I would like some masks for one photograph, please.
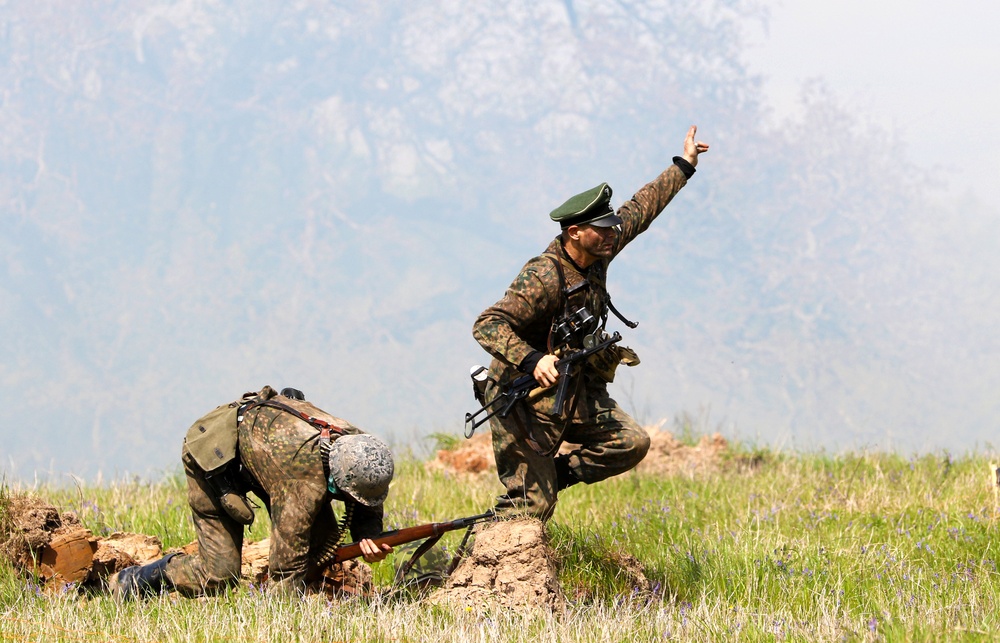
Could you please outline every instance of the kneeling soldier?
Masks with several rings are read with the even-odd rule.
[[[269,577],[271,590],[283,593],[304,592],[307,578],[321,555],[350,536],[360,541],[366,562],[380,561],[393,549],[386,545],[379,549],[370,539],[382,533],[383,505],[395,469],[390,451],[383,441],[313,406],[296,389],[284,389],[280,395],[270,387],[244,395],[241,399],[218,408],[197,421],[188,432],[181,454],[188,483],[188,498],[197,535],[198,553],[190,555],[170,554],[150,564],[126,568],[118,574],[114,593],[126,598],[151,595],[171,589],[190,597],[214,594],[240,582],[244,527],[254,519],[245,495],[249,490],[262,500],[271,518]],[[331,506],[332,499],[345,502],[345,515],[339,524]]]

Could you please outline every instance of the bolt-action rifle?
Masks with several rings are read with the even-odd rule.
[[[468,439],[478,427],[495,415],[505,419],[512,411],[517,402],[525,398],[532,399],[546,389],[538,384],[533,375],[529,373],[518,377],[511,381],[491,402],[483,404],[481,408],[472,413],[465,413],[465,435]],[[602,350],[622,340],[620,333],[616,332],[611,336],[584,349],[570,349],[562,353],[556,363],[558,372],[556,396],[554,402],[554,414],[562,416],[570,381],[570,374],[575,364]],[[476,420],[483,413],[487,414]]]
[[[458,550],[461,555],[472,529],[475,524],[496,518],[495,512],[490,512],[446,522],[430,523],[383,532],[378,536],[371,539],[379,549],[384,544],[395,546],[425,539],[407,562],[397,570],[394,582],[399,583],[412,568],[419,558],[438,542],[443,534],[454,530],[469,529]],[[326,549],[317,562],[319,567],[363,556],[359,541]]]

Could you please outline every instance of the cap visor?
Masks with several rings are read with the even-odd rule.
[[[622,220],[618,215],[611,213],[592,221],[586,222],[586,224],[598,227],[611,227],[622,224]]]

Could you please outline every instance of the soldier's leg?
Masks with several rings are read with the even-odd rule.
[[[604,386],[587,389],[590,422],[571,425],[564,436],[567,443],[581,445],[566,455],[560,455],[557,467],[565,468],[573,478],[586,483],[594,483],[625,472],[635,467],[645,456],[649,448],[650,440],[646,431],[611,398]]]
[[[272,524],[269,558],[269,591],[282,595],[291,595],[305,593],[310,561],[310,554],[313,530],[324,503],[326,487],[317,485],[314,481],[291,478],[287,481],[276,485],[272,490],[271,518]]]
[[[191,555],[181,555],[171,558],[166,565],[167,578],[176,590],[187,596],[211,595],[239,582],[241,571],[241,555],[244,527],[231,518],[219,504],[214,492],[200,471],[187,455],[183,458],[188,484],[188,501],[191,508],[198,544],[198,553]]]
[[[546,520],[551,516],[557,497],[557,479],[554,459],[550,456],[539,456],[528,444],[526,426],[533,422],[533,430],[543,430],[544,419],[536,417],[528,405],[521,404],[506,418],[493,417],[490,421],[493,445],[498,475],[507,490],[506,496],[498,503],[497,510],[501,513],[523,513]]]

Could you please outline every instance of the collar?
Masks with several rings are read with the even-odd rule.
[[[564,242],[564,239],[561,234],[558,238],[559,243],[559,247],[561,254],[577,271],[577,272],[586,277],[591,267],[585,268],[580,267],[572,258],[566,250]]]

